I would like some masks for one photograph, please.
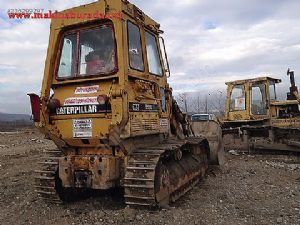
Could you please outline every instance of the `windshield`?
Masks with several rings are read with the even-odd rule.
[[[116,71],[116,47],[115,45],[113,28],[109,25],[102,25],[99,27],[75,32],[64,36],[62,49],[58,71],[57,78],[70,78],[86,76],[97,75],[106,75],[111,74]]]

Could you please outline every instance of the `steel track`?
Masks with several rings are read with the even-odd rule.
[[[58,167],[58,160],[61,155],[61,151],[57,150],[48,150],[43,152],[47,155],[42,159],[44,160],[38,163],[41,164],[42,169],[40,170],[36,170],[34,171],[36,175],[34,178],[35,178],[35,183],[36,183],[35,187],[36,191],[37,192],[39,197],[45,201],[50,203],[54,203],[58,204],[63,202],[62,201],[59,196],[58,192],[56,190],[56,183]]]
[[[172,159],[173,155],[172,153],[179,149],[190,152],[191,149],[187,148],[188,147],[182,148],[189,142],[177,140],[168,143],[145,149],[138,149],[131,155],[126,171],[124,180],[125,198],[126,205],[137,206],[146,206],[150,207],[163,206],[166,202],[174,202],[195,186],[198,182],[206,173],[208,166],[207,153],[202,148],[199,155],[192,156],[187,160],[181,162],[179,161],[177,166],[181,167],[183,175],[177,179],[181,181],[169,186],[169,187],[164,188],[168,190],[167,194],[165,190],[157,190],[157,185],[159,177],[157,175],[159,166],[162,162],[169,158],[169,161],[174,160]],[[186,167],[189,162],[197,165],[198,166],[191,171],[187,172]],[[201,140],[194,138],[189,146],[198,145]],[[172,163],[166,164],[171,177],[174,172],[171,167]]]

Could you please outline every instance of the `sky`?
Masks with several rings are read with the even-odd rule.
[[[257,76],[270,76],[282,79],[285,84],[279,89],[284,93],[289,81],[286,73],[288,66],[295,71],[297,84],[300,86],[300,20],[300,0],[221,0],[186,0],[182,1],[164,0],[131,0],[135,4],[151,17],[160,23],[163,30],[171,71],[170,84],[176,94],[188,92],[192,95],[208,95],[212,93],[225,93],[226,86],[224,82],[239,79],[251,78]],[[25,94],[34,92],[39,94],[43,75],[48,42],[50,20],[8,20],[7,9],[28,9],[61,10],[87,3],[94,2],[90,0],[26,0],[20,0],[8,1],[0,0],[0,112],[13,113],[30,113],[30,106],[29,99]]]

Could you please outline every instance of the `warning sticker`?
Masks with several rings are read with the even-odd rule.
[[[91,138],[92,136],[92,119],[73,119],[73,137],[76,138]]]
[[[160,126],[168,126],[169,122],[168,124],[168,119],[160,119]]]
[[[97,97],[74,97],[70,98],[67,98],[64,102],[64,106],[68,106],[81,105],[95,105],[99,104],[97,100]]]
[[[100,88],[99,85],[92,85],[94,86],[78,87],[75,89],[75,94],[87,94],[96,93],[98,92]]]

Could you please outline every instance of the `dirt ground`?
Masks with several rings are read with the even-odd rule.
[[[36,167],[43,150],[56,148],[51,141],[45,140],[36,130],[29,130],[16,133],[0,133],[0,224],[25,224],[58,224],[62,225],[73,224],[172,224],[182,224],[186,225],[195,224],[211,225],[216,224],[224,225],[251,224],[289,224],[300,225],[300,156],[258,155],[240,155],[227,154],[227,162],[222,170],[215,168],[211,169],[207,178],[200,183],[191,191],[175,203],[171,205],[169,209],[152,211],[144,209],[139,210],[126,207],[119,192],[114,191],[97,193],[90,197],[77,202],[60,205],[47,204],[38,198],[34,190],[34,176],[33,171]]]

